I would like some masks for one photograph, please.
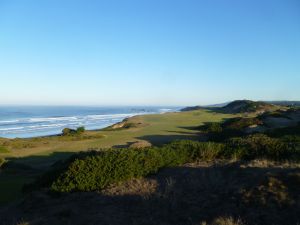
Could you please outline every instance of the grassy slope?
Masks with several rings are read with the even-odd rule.
[[[4,157],[16,162],[28,165],[41,172],[45,171],[51,164],[60,159],[64,158],[77,151],[81,151],[93,148],[105,148],[115,146],[123,146],[138,140],[145,140],[149,141],[153,144],[163,144],[178,139],[196,139],[200,137],[196,135],[197,131],[190,128],[200,125],[205,122],[216,122],[226,118],[232,117],[234,115],[216,113],[204,110],[195,111],[141,116],[131,118],[129,122],[141,122],[147,125],[142,127],[113,131],[89,131],[85,134],[93,138],[84,140],[69,140],[58,136],[50,137],[14,140],[9,145],[10,153],[0,153],[0,157]],[[21,169],[14,169],[8,173],[0,172],[0,203],[8,202],[20,196],[20,191],[23,184],[33,179],[32,170],[27,174]],[[7,140],[1,139],[0,145]],[[21,147],[26,145],[26,149]],[[7,194],[9,191],[10,195]],[[39,173],[34,174],[38,175]]]

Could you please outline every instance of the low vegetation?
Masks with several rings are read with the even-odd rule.
[[[79,127],[76,129],[64,128],[62,131],[62,135],[65,136],[79,135],[84,133],[85,131],[85,127],[81,126],[83,127]]]
[[[191,111],[203,109],[208,109],[213,110],[219,112],[234,114],[238,114],[245,113],[245,114],[250,113],[259,113],[272,111],[276,110],[280,108],[285,108],[285,106],[280,106],[271,104],[271,103],[259,101],[243,100],[235,100],[223,106],[208,106],[210,107],[199,106],[187,107],[181,110],[182,111]]]
[[[245,136],[252,133],[264,133],[271,137],[281,138],[285,135],[285,138],[292,138],[292,136],[299,135],[300,131],[300,109],[290,109],[285,111],[277,110],[279,111],[266,112],[257,116],[253,117],[238,117],[230,118],[222,122],[208,122],[201,126],[197,127],[197,129],[204,133],[206,133],[211,141],[224,141],[229,138],[236,137],[240,137]]]
[[[300,121],[297,126],[291,127],[280,128],[268,131],[267,134],[270,136],[280,138],[280,137],[293,136],[295,137],[300,135]]]
[[[0,169],[5,162],[5,159],[1,158],[0,159]]]
[[[222,125],[223,128],[225,129],[238,130],[242,130],[249,127],[249,126],[258,125],[263,125],[263,121],[255,117],[246,118],[238,117],[236,118],[234,118],[226,120]]]
[[[20,159],[19,164],[10,159],[1,168],[4,179],[1,184],[5,186],[8,179],[13,177],[16,171],[23,179],[25,174],[30,179],[18,184],[20,190],[23,183],[29,183],[22,188],[26,196],[18,209],[4,212],[7,222],[13,217],[19,221],[23,218],[34,224],[83,224],[87,221],[92,224],[237,224],[297,224],[299,212],[299,176],[300,148],[299,125],[264,130],[247,133],[248,127],[263,126],[266,119],[283,117],[289,120],[295,118],[295,112],[276,111],[258,115],[227,115],[204,110],[158,115],[151,115],[129,119],[105,130],[92,132],[79,128],[75,130],[65,130],[62,135],[53,137],[30,139],[11,140],[12,142],[39,143],[46,140],[50,143],[51,138],[72,144],[66,140],[85,144],[89,141],[78,141],[89,137],[94,138],[99,134],[99,139],[91,150],[65,156],[63,161],[58,155],[54,164],[49,163],[49,167],[24,167],[25,160]],[[27,161],[45,165],[38,158]],[[46,169],[43,175],[38,168]],[[292,116],[287,118],[286,114],[290,112]],[[111,148],[111,142],[115,144],[115,148]],[[9,150],[10,145],[2,145]],[[7,190],[3,191],[12,191],[9,186]],[[21,213],[19,208],[24,209]]]
[[[63,129],[62,134],[58,135],[48,136],[42,137],[24,138],[4,139],[0,139],[0,155],[2,152],[6,156],[11,156],[15,155],[18,156],[24,154],[29,155],[32,151],[34,152],[37,150],[40,154],[46,151],[50,151],[54,149],[64,148],[66,147],[65,142],[69,142],[69,147],[76,148],[77,145],[75,141],[93,140],[97,140],[105,137],[105,135],[95,132],[85,131],[84,127],[80,127],[75,130],[67,128]]]
[[[222,111],[229,113],[252,113],[257,112],[274,111],[272,110],[279,108],[274,105],[264,102],[259,101],[241,100],[236,100],[221,108]]]
[[[152,173],[156,173],[159,169],[164,167],[180,165],[187,162],[192,161],[200,157],[210,159],[222,148],[223,145],[211,143],[207,144],[198,142],[180,141],[159,148],[155,147],[142,149],[114,149],[103,151],[94,151],[81,153],[65,162],[61,163],[57,169],[47,174],[39,181],[40,183],[50,185],[51,190],[61,192],[101,190],[110,184],[126,180],[135,177],[145,176]]]
[[[81,153],[62,163],[54,170],[47,174],[37,182],[47,186],[53,191],[60,192],[83,191],[101,190],[111,184],[137,177],[141,177],[155,173],[161,168],[181,165],[190,162],[221,159],[248,160],[264,158],[274,160],[300,160],[300,151],[297,144],[287,143],[279,139],[269,137],[263,134],[257,134],[255,135],[250,135],[244,138],[232,138],[223,143],[186,141],[178,141],[159,147],[152,147],[141,149],[112,149],[104,151],[94,151]]]
[[[2,146],[0,146],[0,153],[8,153],[9,151],[6,147]]]
[[[111,126],[109,126],[103,129],[105,131],[117,131],[129,129],[134,128],[146,127],[144,126],[148,125],[140,121],[133,121],[132,123],[132,119],[127,118],[120,122],[115,124]]]

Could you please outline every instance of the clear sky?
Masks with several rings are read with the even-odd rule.
[[[267,100],[300,100],[300,0],[134,0],[80,0],[0,0],[0,104],[109,105],[189,105],[217,103],[238,99]]]

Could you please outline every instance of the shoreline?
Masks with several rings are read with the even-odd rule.
[[[156,113],[151,113],[139,114],[124,118],[121,120],[117,122],[113,123],[112,124],[101,128],[93,129],[87,129],[84,131],[90,132],[103,131],[108,128],[117,124],[124,122],[124,120],[139,116],[152,115],[156,115],[167,114],[172,113],[181,112],[181,109],[177,109],[179,110],[166,112]],[[37,138],[43,138],[58,137],[62,136],[62,132],[56,134],[42,135],[41,135],[29,137],[13,137],[15,138],[1,137],[0,135],[0,139],[6,139],[10,140],[19,139],[25,139],[25,140]],[[63,127],[62,130],[66,128],[70,128],[68,127]]]

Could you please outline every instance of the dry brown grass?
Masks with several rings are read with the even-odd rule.
[[[245,225],[245,223],[243,223],[241,219],[235,219],[231,217],[220,217],[215,219],[213,219],[215,220],[210,223],[205,222],[201,222],[201,225]]]
[[[240,166],[243,168],[251,167],[254,168],[282,168],[280,169],[289,168],[300,168],[300,163],[296,162],[287,161],[283,161],[277,162],[279,161],[273,161],[265,159],[257,159],[247,162],[243,162]]]
[[[18,225],[29,225],[31,224],[23,220],[20,221],[15,224]]]
[[[138,141],[134,143],[129,146],[130,148],[143,149],[141,148],[151,147],[152,145],[150,142],[146,141],[145,141],[141,140],[143,141]]]
[[[158,185],[157,181],[154,179],[139,178],[141,179],[133,179],[116,185],[112,185],[106,189],[100,192],[102,193],[102,194],[110,196],[135,195],[138,195],[146,197],[151,195],[151,194],[155,193],[156,190]]]
[[[180,167],[164,169],[157,174],[146,178],[136,179],[112,186],[99,193],[92,192],[86,193],[74,193],[57,196],[50,195],[46,192],[34,192],[24,200],[22,204],[9,208],[2,212],[1,216],[9,221],[9,218],[24,218],[31,224],[108,224],[112,225],[125,224],[161,224],[165,225],[174,224],[186,225],[190,224],[225,225],[259,225],[272,224],[276,225],[287,224],[295,225],[300,222],[300,195],[299,191],[300,181],[300,164],[295,164],[280,166],[275,163],[262,161],[242,162],[226,162],[207,162],[187,165]]]

